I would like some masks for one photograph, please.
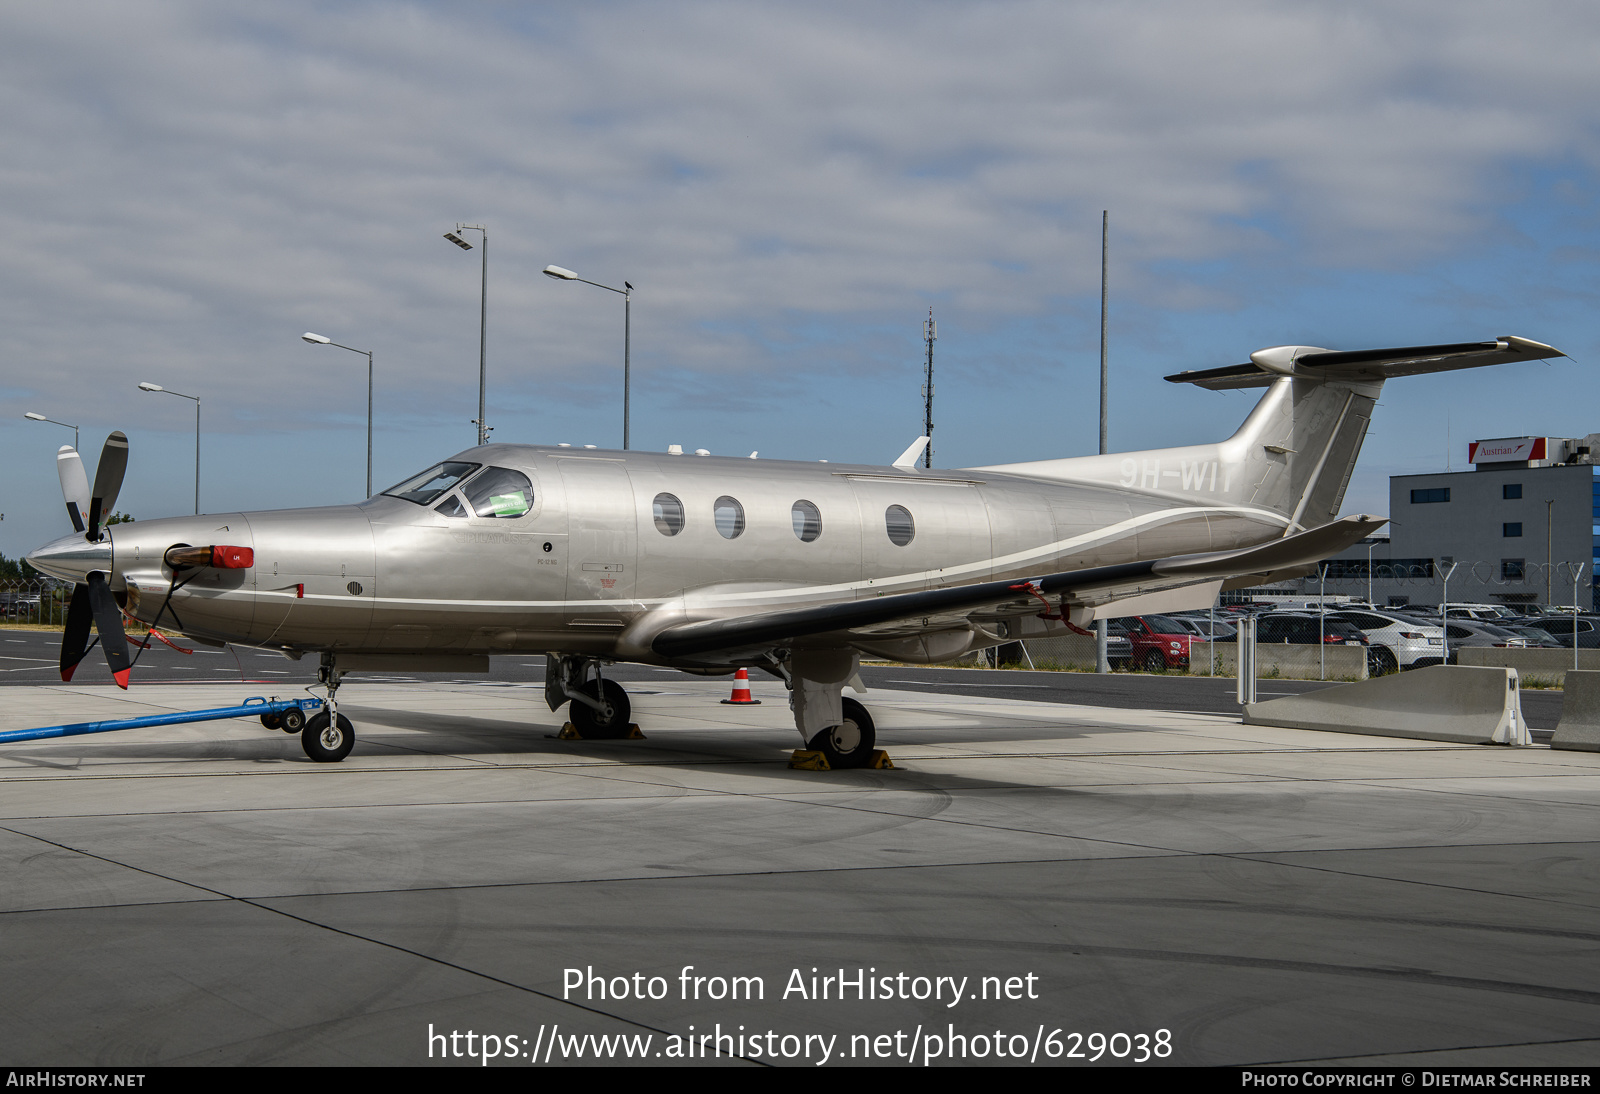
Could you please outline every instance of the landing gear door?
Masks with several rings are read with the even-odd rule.
[[[624,465],[620,461],[602,458],[564,457],[557,460],[566,494],[569,538],[567,576],[567,622],[573,626],[619,627],[635,607],[636,553],[635,508],[632,487]]]

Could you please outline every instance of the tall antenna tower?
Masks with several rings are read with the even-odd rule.
[[[934,383],[933,378],[933,345],[937,338],[932,306],[924,323],[924,338],[926,345],[925,381],[922,390],[925,402],[925,411],[924,434],[929,440],[924,452],[924,466],[931,469],[933,450],[932,444]]]

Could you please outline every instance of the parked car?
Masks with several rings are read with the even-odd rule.
[[[1547,630],[1539,626],[1526,623],[1513,623],[1504,628],[1527,639],[1530,648],[1563,648],[1563,643],[1558,640]]]
[[[1124,635],[1132,643],[1128,661],[1133,665],[1153,672],[1173,668],[1185,668],[1189,665],[1191,644],[1200,640],[1197,634],[1171,617],[1156,615],[1123,617],[1109,621],[1108,633]]]
[[[1360,629],[1330,613],[1319,618],[1319,614],[1296,612],[1275,612],[1259,617],[1256,622],[1258,643],[1317,644],[1345,644],[1368,645],[1368,641]]]
[[[1214,629],[1217,641],[1230,640],[1237,634],[1237,627],[1225,619],[1198,613],[1171,614],[1170,617],[1188,628],[1204,642],[1210,637]]]
[[[1538,621],[1539,628],[1547,632],[1563,647],[1571,649],[1576,635],[1578,648],[1600,648],[1600,615],[1553,615],[1542,618]]]
[[[1132,642],[1126,634],[1118,632],[1108,625],[1107,632],[1107,662],[1114,669],[1125,669],[1130,666],[1132,658]]]
[[[1503,605],[1460,603],[1451,603],[1445,608],[1449,618],[1468,618],[1502,625],[1519,620],[1521,614],[1510,608]]]
[[[1332,613],[1327,614],[1274,612],[1258,618],[1256,622],[1258,644],[1295,644],[1358,645],[1368,648],[1368,674],[1375,675],[1392,670],[1393,666],[1388,664],[1387,652],[1373,645],[1358,627]]]
[[[1408,669],[1442,663],[1444,650],[1444,631],[1442,626],[1425,624],[1400,613],[1367,610],[1363,611],[1340,611],[1335,617],[1349,622],[1360,629],[1374,648],[1371,671],[1373,675],[1381,675],[1400,669]]]
[[[41,610],[42,600],[41,594],[6,591],[0,593],[0,617],[9,618],[21,618],[34,616]]]
[[[1451,618],[1446,625],[1450,663],[1458,663],[1458,649],[1469,647],[1528,648],[1529,642],[1527,638],[1497,625],[1475,620]]]

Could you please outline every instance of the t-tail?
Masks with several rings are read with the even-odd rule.
[[[1282,519],[1284,536],[1326,524],[1337,517],[1383,383],[1390,378],[1566,356],[1551,346],[1508,335],[1494,341],[1339,352],[1308,346],[1277,346],[1254,352],[1247,363],[1167,376],[1168,382],[1189,383],[1215,390],[1261,387],[1268,389],[1237,432],[1221,443],[1007,465],[998,470],[1056,480],[1101,484],[1271,514]]]

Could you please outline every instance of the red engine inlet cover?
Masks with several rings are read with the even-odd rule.
[[[253,566],[253,549],[248,547],[230,546],[213,546],[211,565],[218,568],[249,568]]]

